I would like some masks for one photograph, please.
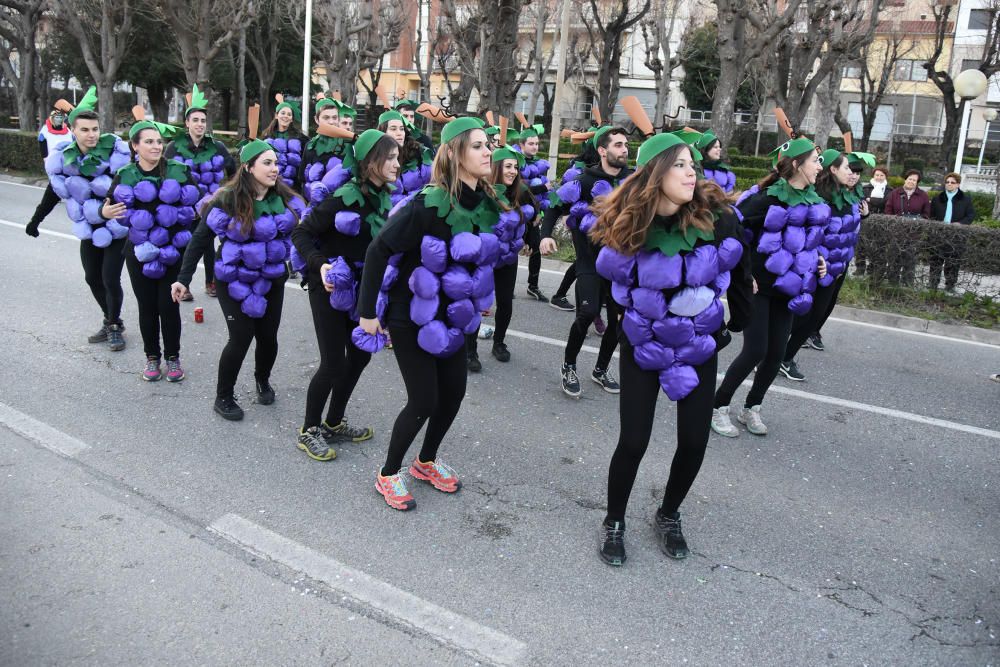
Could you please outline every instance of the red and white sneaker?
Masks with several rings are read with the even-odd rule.
[[[378,493],[382,495],[388,505],[394,509],[402,511],[407,511],[413,509],[416,505],[414,498],[410,495],[400,474],[384,476],[377,472],[375,487]]]
[[[455,471],[443,463],[438,461],[425,462],[415,459],[409,469],[410,475],[416,479],[430,483],[437,490],[447,493],[455,493],[463,486]]]

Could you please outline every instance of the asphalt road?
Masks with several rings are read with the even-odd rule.
[[[274,383],[279,395],[274,407],[252,404],[252,362],[245,365],[237,391],[247,419],[228,424],[211,412],[218,356],[227,335],[220,309],[194,282],[196,302],[183,305],[182,359],[188,378],[180,384],[144,383],[135,304],[124,272],[128,350],[116,354],[85,339],[100,323],[62,207],[44,223],[38,240],[22,233],[42,190],[2,183],[0,187],[0,282],[4,296],[0,368],[0,664],[58,664],[625,664],[840,665],[881,664],[992,665],[1000,664],[1000,484],[1000,387],[986,376],[1000,370],[1000,348],[833,320],[824,329],[828,352],[801,351],[799,362],[807,383],[777,382],[764,407],[768,437],[712,438],[702,471],[681,511],[692,554],[685,562],[668,561],[656,548],[650,521],[661,495],[674,445],[674,407],[661,395],[656,429],[629,505],[626,567],[612,570],[597,559],[598,527],[604,515],[607,467],[618,433],[617,400],[586,379],[582,400],[567,399],[558,388],[558,367],[571,316],[525,298],[521,272],[510,338],[511,364],[497,364],[483,344],[484,373],[471,377],[465,404],[440,453],[467,484],[455,497],[411,483],[419,507],[406,515],[390,510],[372,488],[394,418],[405,398],[392,352],[378,354],[362,378],[347,415],[377,429],[372,441],[343,447],[331,463],[312,462],[293,446],[317,352],[306,296],[295,288],[286,297]],[[550,294],[560,278],[550,265],[541,279]],[[587,376],[595,355],[583,352],[580,373]],[[722,353],[721,370],[735,354],[738,342]],[[205,324],[192,321],[195,306],[205,307]]]

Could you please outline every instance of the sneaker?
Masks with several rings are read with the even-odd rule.
[[[181,381],[186,377],[180,364],[178,356],[173,358],[168,358],[166,362],[167,366],[166,379],[169,382],[177,382]]]
[[[725,406],[713,409],[711,424],[711,429],[718,434],[727,437],[733,438],[738,437],[739,431],[730,418],[730,406]]]
[[[591,377],[594,382],[602,386],[605,391],[612,394],[616,394],[620,393],[620,385],[610,373],[609,371],[595,368],[592,373]]]
[[[88,343],[94,344],[99,343],[107,342],[109,335],[109,325],[106,321],[97,332],[88,336]]]
[[[216,398],[213,408],[215,412],[227,420],[232,421],[238,421],[242,420],[244,416],[244,412],[235,400],[234,395],[230,395]]]
[[[488,325],[484,325],[480,327],[478,334],[478,338],[484,340],[490,339],[494,336],[495,331],[494,327]]]
[[[553,296],[549,301],[550,306],[558,310],[570,312],[575,310],[574,305],[564,296]]]
[[[336,451],[327,444],[319,428],[315,426],[309,428],[304,431],[300,430],[297,439],[297,447],[304,452],[311,458],[318,461],[328,461],[336,458]]]
[[[417,457],[411,465],[408,472],[413,478],[430,483],[436,489],[445,493],[454,493],[462,488],[462,484],[454,470],[445,464],[439,461],[421,462]]]
[[[798,370],[796,362],[794,360],[787,362],[781,362],[779,366],[779,372],[790,380],[800,382],[805,381],[805,376]]]
[[[624,523],[615,521],[610,525],[602,521],[601,530],[601,537],[602,545],[599,551],[599,555],[604,562],[609,565],[618,567],[623,565],[627,559],[624,546],[624,536],[625,528]]]
[[[375,433],[371,427],[360,427],[349,425],[345,417],[335,426],[330,426],[329,421],[323,421],[319,427],[320,432],[325,441],[329,444],[346,441],[357,443],[371,439]]]
[[[472,352],[468,354],[467,363],[467,367],[468,371],[479,373],[482,369],[482,365],[477,352]]]
[[[605,333],[607,326],[603,319],[599,315],[595,317],[593,324],[595,332],[599,335],[603,335]]]
[[[744,407],[737,416],[738,421],[746,426],[748,431],[752,434],[762,436],[768,434],[768,429],[760,417],[761,405],[756,405],[748,408]]]
[[[537,286],[531,286],[529,285],[527,289],[527,295],[532,298],[538,301],[547,301],[549,300],[540,290]]]
[[[668,557],[675,559],[683,559],[687,557],[689,552],[685,539],[682,532],[680,516],[677,511],[670,515],[665,515],[658,508],[654,517],[654,528],[657,534],[660,548]]]
[[[394,509],[402,511],[407,511],[413,509],[416,505],[414,498],[410,495],[402,478],[399,473],[392,475],[384,476],[377,472],[375,487],[377,492],[382,495],[388,505]]]
[[[258,397],[258,403],[262,405],[272,405],[275,401],[275,393],[268,380],[255,380],[256,389]]]
[[[162,376],[160,364],[160,360],[155,357],[148,357],[145,368],[142,374],[142,378],[146,381],[150,381],[151,382],[160,380]]]
[[[217,292],[216,285],[214,281],[210,282],[206,282],[205,289],[206,294],[210,297],[217,297]]]
[[[120,351],[125,349],[126,343],[123,334],[123,325],[113,324],[107,327],[108,332],[107,337],[109,345],[109,349],[112,351]]]
[[[510,361],[511,355],[505,343],[501,342],[494,342],[491,352],[492,356],[502,363],[506,363]]]
[[[1000,383],[1000,373],[994,373],[996,374],[991,374],[989,377],[992,381]]]
[[[567,395],[578,399],[582,392],[575,365],[566,364],[564,363],[561,368],[561,379],[562,389]]]
[[[809,336],[803,346],[809,348],[819,351],[825,351],[825,347],[822,340],[820,332],[816,332]]]
[[[181,298],[181,301],[188,302],[192,301],[194,300],[193,293],[189,290],[191,289],[186,289],[184,294]]]

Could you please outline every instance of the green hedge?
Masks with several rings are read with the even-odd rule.
[[[758,181],[769,175],[773,171],[769,168],[758,168],[734,167],[733,170],[736,175],[737,179],[749,179],[754,181]]]
[[[736,154],[730,156],[728,163],[735,169],[744,168],[759,169],[771,171],[771,159],[765,156],[756,157],[752,155],[744,155]]]
[[[0,131],[0,168],[40,173],[44,173],[38,142],[38,135],[30,132]]]

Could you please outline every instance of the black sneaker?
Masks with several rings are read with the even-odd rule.
[[[299,432],[297,442],[297,447],[304,452],[311,458],[318,461],[328,461],[336,458],[336,451],[327,444],[318,426],[314,426]]]
[[[620,393],[620,384],[610,375],[609,371],[595,368],[592,373],[591,377],[594,382],[602,386],[605,391],[612,394],[616,394]]]
[[[337,426],[331,426],[327,421],[323,421],[319,427],[320,433],[324,439],[329,445],[339,441],[362,442],[371,439],[375,433],[371,427],[360,427],[349,425],[345,417]]]
[[[615,521],[610,526],[606,523],[602,523],[601,528],[601,533],[602,545],[599,551],[599,555],[604,562],[609,565],[618,567],[623,565],[627,558],[624,546],[624,536],[625,528],[624,523]]]
[[[109,349],[112,351],[120,351],[125,349],[126,343],[123,334],[124,325],[115,324],[107,326],[107,338],[109,345]]]
[[[238,421],[243,419],[244,415],[244,411],[236,402],[232,395],[217,397],[214,404],[214,411],[225,419],[231,421]]]
[[[505,363],[510,361],[511,355],[505,343],[501,342],[494,342],[491,353],[498,361]]]
[[[262,405],[272,405],[275,401],[275,393],[268,380],[257,380],[255,381],[258,398],[258,403]]]
[[[566,364],[564,363],[561,368],[561,378],[562,390],[568,395],[578,399],[581,394],[581,388],[575,365]]]
[[[88,336],[88,343],[94,344],[99,343],[107,342],[109,337],[109,324],[106,320],[100,329],[93,334]]]
[[[467,367],[468,371],[479,373],[482,369],[482,364],[478,356],[478,352],[472,352],[468,354],[467,361]]]
[[[809,336],[806,342],[802,347],[807,347],[819,351],[825,351],[825,347],[822,340],[821,336],[819,332],[817,332]]]
[[[547,301],[549,300],[540,290],[537,286],[531,286],[529,285],[527,289],[527,295],[532,298],[539,301]]]
[[[654,521],[654,528],[659,538],[659,544],[662,551],[669,557],[675,559],[683,559],[687,557],[689,552],[685,539],[682,532],[680,515],[676,511],[670,516],[665,515],[658,509],[655,514]]]
[[[566,311],[570,312],[575,310],[575,308],[565,296],[553,296],[549,301],[549,305],[552,307],[562,311]]]
[[[790,380],[800,382],[805,381],[805,376],[798,370],[796,362],[794,360],[787,362],[781,362],[779,366],[779,372]]]

